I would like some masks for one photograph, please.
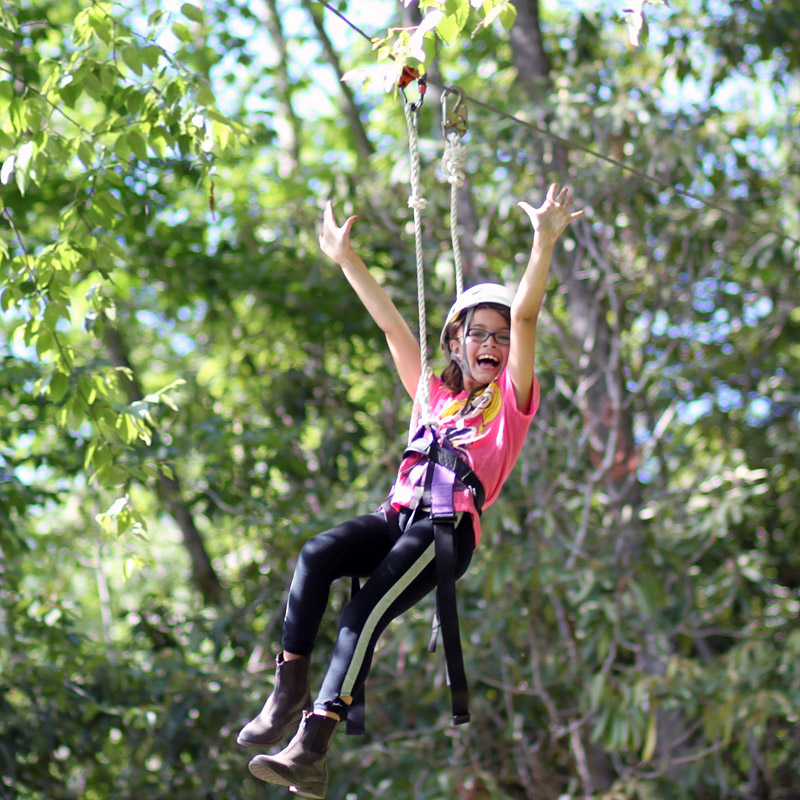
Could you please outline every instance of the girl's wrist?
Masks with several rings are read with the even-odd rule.
[[[539,249],[550,248],[550,249],[554,248],[555,244],[558,239],[558,234],[554,233],[543,233],[536,229],[534,233],[533,243],[534,247],[538,247]]]

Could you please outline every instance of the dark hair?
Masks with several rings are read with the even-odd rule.
[[[462,371],[460,365],[455,361],[451,359],[442,372],[440,378],[448,389],[455,394],[460,393],[464,388]],[[445,334],[445,351],[449,353],[449,342],[456,335],[462,324],[464,316],[463,311],[455,320],[448,325]],[[491,309],[500,313],[510,326],[510,310],[507,306],[496,303],[482,303],[473,307],[474,312],[481,309]]]

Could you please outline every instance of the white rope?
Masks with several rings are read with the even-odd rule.
[[[413,103],[405,103],[404,108],[409,138],[411,194],[408,200],[408,205],[413,211],[415,243],[420,355],[421,373],[414,405],[418,407],[418,415],[424,422],[430,416],[430,369],[427,356],[427,319],[426,312],[421,223],[421,212],[428,202],[420,195],[420,170],[418,146],[416,110]],[[411,428],[415,428],[418,421],[417,416],[412,412]],[[410,429],[409,433],[410,437],[415,431]]]
[[[463,274],[461,250],[458,232],[457,189],[463,185],[465,178],[465,172],[466,150],[462,143],[460,134],[453,129],[446,136],[444,152],[441,165],[444,174],[451,187],[450,196],[450,226],[452,247],[454,262],[456,289],[456,298],[460,296],[463,290]]]

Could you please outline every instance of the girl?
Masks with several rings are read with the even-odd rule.
[[[479,512],[497,497],[518,456],[539,401],[539,388],[534,373],[536,327],[554,246],[561,233],[584,211],[570,212],[571,195],[553,183],[540,209],[523,202],[517,204],[530,218],[534,231],[529,261],[516,292],[495,284],[480,284],[464,292],[449,311],[440,342],[449,366],[430,382],[430,415],[437,423],[405,455],[389,500],[378,512],[356,518],[310,539],[301,550],[290,588],[274,689],[259,715],[241,730],[237,743],[262,749],[278,743],[299,720],[300,729],[285,749],[274,755],[256,755],[248,766],[253,775],[267,782],[287,786],[303,797],[324,798],[327,788],[326,751],[336,724],[344,718],[367,677],[375,644],[387,624],[436,588],[463,575],[480,538]],[[356,216],[337,226],[331,201],[324,210],[320,248],[339,265],[364,306],[385,335],[399,377],[412,399],[421,376],[419,345],[403,317],[351,246],[350,235]],[[333,656],[319,694],[312,706],[309,688],[309,659],[326,606],[331,582],[343,576],[370,578],[343,611]],[[444,519],[453,535],[441,537],[453,554],[442,561],[438,548]],[[444,514],[437,509],[444,475]],[[466,721],[469,715],[456,713],[456,722]],[[444,647],[451,667],[447,636]]]

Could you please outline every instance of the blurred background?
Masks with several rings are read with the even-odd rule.
[[[409,152],[402,98],[383,84],[404,62],[426,61],[429,88],[418,117],[431,358],[454,291],[449,186],[442,177],[442,87],[458,85],[469,113],[464,184],[456,194],[466,283],[516,280],[527,259],[532,230],[517,201],[541,204],[549,183],[567,184],[586,213],[558,245],[536,342],[542,402],[520,461],[501,498],[483,517],[484,537],[458,593],[474,721],[452,728],[442,653],[426,653],[433,603],[425,603],[388,628],[368,684],[368,736],[334,741],[330,798],[596,800],[800,799],[799,472],[800,8],[797,0],[683,0],[672,5],[528,0],[415,4],[267,0],[189,3],[20,1],[0,7],[0,799],[7,800],[245,799],[286,793],[253,780],[234,736],[268,696],[292,565],[305,538],[383,501],[402,452],[410,409],[380,335],[339,271],[317,249],[320,212],[330,197],[340,216],[359,214],[353,235],[359,252],[416,328],[414,238],[408,205]],[[311,670],[320,682],[349,586],[336,587]]]

